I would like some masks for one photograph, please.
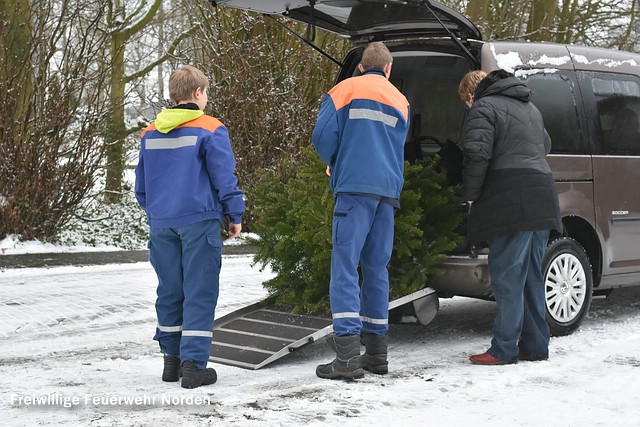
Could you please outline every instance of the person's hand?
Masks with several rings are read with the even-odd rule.
[[[237,237],[240,233],[242,229],[242,225],[240,224],[235,224],[229,223],[228,228],[228,238],[233,238]]]
[[[327,165],[326,170],[326,172],[327,176],[331,176],[331,167]]]

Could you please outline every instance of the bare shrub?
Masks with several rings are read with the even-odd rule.
[[[103,96],[107,65],[101,59],[105,34],[97,25],[103,10],[101,1],[91,1],[54,3],[41,0],[17,3],[15,10],[0,9],[0,20],[10,23],[0,34],[3,47],[0,59],[0,85],[5,95],[0,99],[0,150],[2,157],[0,164],[0,239],[13,233],[25,240],[36,238],[45,240],[55,234],[72,216],[75,208],[91,189],[106,148],[99,137],[102,131],[101,123],[105,115]]]
[[[193,64],[204,70],[211,80],[209,113],[219,118],[228,127],[237,161],[237,171],[241,187],[248,190],[248,214],[246,218],[249,228],[253,220],[253,195],[251,191],[266,171],[279,172],[285,160],[300,160],[302,147],[308,146],[320,103],[338,69],[337,65],[315,51],[269,18],[226,8],[214,9],[206,7],[193,19],[198,28],[193,39],[192,52],[185,55],[193,59]],[[346,41],[320,30],[315,43],[335,56],[341,59],[349,46]],[[306,27],[290,22],[284,23],[303,35]]]

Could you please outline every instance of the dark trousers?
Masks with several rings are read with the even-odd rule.
[[[494,238],[489,241],[489,256],[488,261],[493,293],[498,306],[498,313],[494,322],[493,331],[494,335],[489,352],[493,356],[505,361],[516,361],[520,352],[528,356],[543,357],[548,356],[548,350],[550,331],[545,319],[545,287],[541,269],[543,256],[550,232],[546,231],[524,232]]]

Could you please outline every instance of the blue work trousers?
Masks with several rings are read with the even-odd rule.
[[[190,361],[200,368],[204,368],[208,361],[213,333],[213,324],[219,291],[219,276],[221,265],[221,254],[222,242],[220,230],[220,222],[216,220],[208,220],[185,226],[172,228],[151,227],[149,247],[150,251],[150,261],[156,272],[158,279],[156,307],[158,323],[154,339],[158,341],[164,355],[180,356],[182,362]]]
[[[545,316],[545,287],[541,269],[543,256],[550,232],[546,231],[528,231],[494,238],[489,241],[489,254],[488,263],[493,293],[498,306],[498,311],[493,328],[493,338],[488,353],[495,357],[507,361],[517,361],[519,353],[529,356],[547,358],[550,332]]]
[[[335,203],[332,234],[333,245],[331,259],[330,301],[333,319],[333,329],[337,336],[357,335],[362,332],[380,335],[386,335],[388,328],[389,283],[387,267],[392,253],[394,230],[394,207],[390,204],[366,195],[338,194]],[[359,282],[358,264],[362,273],[362,282],[360,287]]]

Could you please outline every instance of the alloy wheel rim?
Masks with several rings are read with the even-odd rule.
[[[553,319],[559,322],[564,323],[571,321],[579,314],[584,304],[587,285],[585,271],[579,259],[572,254],[565,254],[560,255],[553,260],[549,267],[545,278],[546,300],[546,304],[548,312]]]

